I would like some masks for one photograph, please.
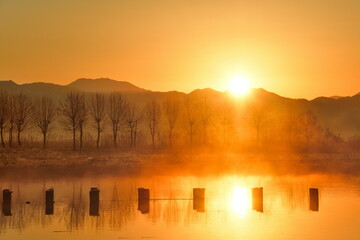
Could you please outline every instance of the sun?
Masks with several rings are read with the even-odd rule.
[[[236,96],[240,96],[245,95],[250,92],[251,88],[249,81],[246,78],[242,77],[236,77],[231,80],[228,86],[228,88],[229,92]]]
[[[237,186],[234,186],[232,200],[232,205],[233,213],[234,213],[241,218],[244,218],[246,214],[250,207],[251,202],[248,190],[245,188]]]

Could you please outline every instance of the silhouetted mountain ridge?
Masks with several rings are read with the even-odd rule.
[[[197,89],[188,94],[176,91],[162,92],[155,92],[138,87],[128,82],[122,81],[118,81],[107,78],[90,79],[82,78],[64,86],[56,84],[40,82],[22,84],[18,84],[10,80],[0,81],[0,88],[11,93],[23,92],[34,97],[43,96],[48,96],[58,101],[64,98],[68,92],[76,90],[87,92],[100,92],[109,93],[115,91],[121,92],[131,101],[137,102],[140,106],[152,99],[156,99],[163,102],[166,98],[173,97],[180,99],[186,95],[190,96],[206,98],[214,102],[223,103],[225,98],[235,102],[238,101],[248,102],[255,101],[266,104],[269,108],[269,112],[274,114],[295,111],[305,111],[309,110],[313,112],[324,126],[333,132],[345,137],[360,135],[360,93],[352,96],[344,97],[319,97],[312,100],[286,98],[261,88],[253,89],[247,97],[235,98],[226,92],[222,92],[209,88],[201,89]]]
[[[125,92],[139,92],[146,91],[146,90],[138,87],[128,82],[124,81],[120,81],[114,80],[107,78],[101,78],[93,79],[81,78],[67,85],[66,86],[74,88],[82,91],[89,92],[110,92],[114,91]]]

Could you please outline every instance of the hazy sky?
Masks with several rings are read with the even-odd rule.
[[[0,0],[0,80],[12,80],[18,83],[40,81],[67,84],[81,77],[93,78],[102,77],[128,81],[146,89],[157,90],[176,90],[189,92],[194,89],[210,87],[219,90],[225,90],[232,76],[246,76],[254,87],[261,87],[284,96],[312,98],[321,95],[352,95],[360,91],[360,0],[354,0],[210,0],[18,0]]]

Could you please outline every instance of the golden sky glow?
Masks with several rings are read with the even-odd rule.
[[[143,88],[154,90],[176,90],[188,92],[194,89],[210,87],[222,91],[227,89],[232,75],[247,75],[253,87],[261,87],[284,96],[312,98],[321,95],[352,95],[360,91],[360,0],[312,0],[292,1],[284,0],[202,1],[134,0],[130,1],[108,0],[63,0],[59,1],[37,0],[0,0],[0,79],[21,83],[39,81],[67,84],[80,77],[108,77],[113,79],[129,81]]]

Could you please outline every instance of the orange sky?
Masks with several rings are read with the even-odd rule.
[[[0,0],[0,80],[12,80],[18,83],[40,81],[67,84],[81,77],[95,78],[102,77],[128,81],[146,89],[157,90],[176,90],[188,92],[194,89],[209,87],[219,90],[225,90],[232,76],[246,76],[254,87],[261,87],[284,96],[312,98],[322,95],[352,95],[360,91],[360,0],[354,0],[242,0],[90,0]]]

